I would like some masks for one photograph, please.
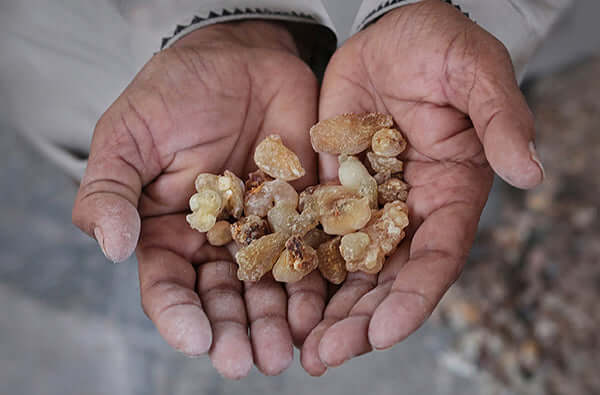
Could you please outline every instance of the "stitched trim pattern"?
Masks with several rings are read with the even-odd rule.
[[[317,18],[310,14],[292,11],[280,11],[261,8],[237,8],[233,9],[224,9],[219,13],[214,11],[210,11],[208,16],[202,17],[196,14],[188,25],[177,25],[172,35],[168,37],[163,38],[161,44],[161,50],[167,46],[169,42],[183,31],[199,24],[204,24],[206,25],[222,21],[249,18],[258,18],[262,17],[270,19],[282,19],[313,23],[318,23]]]
[[[399,4],[408,1],[406,0],[389,0],[380,3],[378,7],[370,11],[361,22],[358,27],[358,31],[363,30],[366,26],[372,22],[372,18],[377,14],[382,15],[388,11],[388,9],[393,7]],[[460,11],[468,18],[470,18],[469,12],[464,12],[459,5],[455,4],[450,0],[441,0],[453,6]]]

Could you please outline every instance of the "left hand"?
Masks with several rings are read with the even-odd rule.
[[[534,135],[533,118],[516,82],[509,54],[500,42],[449,5],[437,0],[399,7],[352,38],[335,54],[326,71],[320,98],[320,119],[326,119],[345,112],[381,112],[391,114],[409,142],[409,149],[404,153],[406,181],[411,185],[408,201],[411,223],[407,238],[378,275],[350,274],[344,284],[328,302],[322,321],[308,336],[302,347],[301,363],[310,375],[322,375],[328,367],[341,365],[344,361],[371,350],[388,348],[401,341],[418,328],[430,314],[448,288],[459,276],[475,235],[480,215],[492,184],[493,170],[512,185],[523,188],[533,187],[542,181],[543,173],[532,144]],[[331,156],[320,155],[321,182],[337,178],[337,160]]]
[[[227,169],[244,178],[254,168],[253,153],[257,144],[269,134],[278,133],[300,157],[308,175],[293,184],[300,189],[316,182],[316,156],[311,148],[307,130],[317,119],[318,86],[314,74],[299,56],[299,51],[290,31],[283,24],[263,21],[244,21],[213,25],[194,31],[151,59],[99,121],[94,134],[87,168],[73,210],[73,223],[97,240],[106,256],[113,261],[123,261],[137,247],[141,300],[144,310],[168,344],[187,355],[196,356],[208,353],[216,369],[225,377],[238,379],[246,375],[254,363],[261,372],[270,375],[279,374],[292,362],[294,333],[307,331],[319,322],[321,309],[306,319],[306,311],[288,307],[286,290],[269,276],[256,283],[241,283],[236,276],[236,266],[227,249],[209,246],[204,235],[190,228],[185,220],[196,177],[199,173],[220,174]]]

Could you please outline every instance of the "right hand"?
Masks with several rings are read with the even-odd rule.
[[[351,273],[327,303],[322,321],[307,337],[301,352],[301,363],[310,374],[318,375],[372,349],[386,349],[402,341],[424,323],[446,291],[459,276],[474,239],[480,215],[492,184],[493,171],[516,187],[531,188],[542,182],[543,172],[532,145],[534,134],[533,117],[515,79],[509,54],[500,42],[448,4],[437,0],[429,0],[397,8],[348,40],[336,53],[327,67],[320,98],[320,119],[326,119],[345,112],[381,112],[391,114],[410,145],[402,157],[404,161],[404,178],[411,187],[407,202],[411,221],[407,238],[378,275]],[[320,155],[320,182],[337,179],[338,160],[330,155]]]
[[[286,144],[298,154],[308,175],[294,185],[299,188],[316,183],[316,160],[307,132],[317,119],[318,86],[313,73],[299,57],[292,35],[280,24],[249,21],[208,27],[196,31],[179,40],[175,46],[154,56],[101,118],[95,129],[87,169],[73,207],[73,223],[97,240],[107,258],[118,263],[129,257],[137,246],[142,307],[164,339],[174,348],[190,356],[197,356],[208,352],[216,369],[227,378],[240,378],[247,374],[253,363],[265,374],[278,374],[290,364],[293,356],[292,339],[307,333],[320,319],[321,311],[308,312],[312,320],[294,319],[298,324],[288,325],[287,298],[286,291],[269,276],[254,284],[242,284],[236,277],[237,266],[225,248],[215,248],[207,244],[205,235],[190,229],[185,219],[196,176],[204,172],[220,174],[227,168],[242,178],[255,168],[252,158],[255,146],[268,134],[279,133]],[[298,310],[293,316],[308,313]]]

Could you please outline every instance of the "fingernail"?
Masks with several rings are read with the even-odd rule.
[[[94,230],[94,236],[100,247],[104,255],[108,258],[107,252],[106,252],[104,244],[104,238],[103,233],[100,227],[95,227]]]
[[[535,144],[532,140],[529,143],[529,148],[531,156],[531,159],[537,164],[540,169],[542,176],[542,180],[546,179],[545,178],[545,171],[542,163],[536,150]]]

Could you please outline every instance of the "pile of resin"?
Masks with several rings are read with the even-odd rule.
[[[376,113],[346,114],[317,123],[310,129],[311,142],[315,152],[339,155],[339,185],[318,185],[309,187],[299,194],[288,182],[301,178],[305,172],[297,155],[285,146],[278,135],[267,136],[255,149],[254,160],[259,170],[250,174],[245,183],[229,170],[220,175],[200,173],[195,182],[197,193],[190,198],[191,213],[186,218],[191,227],[201,232],[207,232],[207,240],[213,246],[225,246],[233,241],[239,249],[235,255],[239,280],[256,281],[271,270],[275,280],[283,282],[296,282],[318,268],[325,279],[335,284],[343,282],[348,272],[378,273],[383,267],[386,257],[392,254],[405,236],[405,228],[409,225],[407,205],[408,187],[402,179],[403,162],[396,157],[406,149],[406,142],[400,132],[394,128],[391,116]]]

